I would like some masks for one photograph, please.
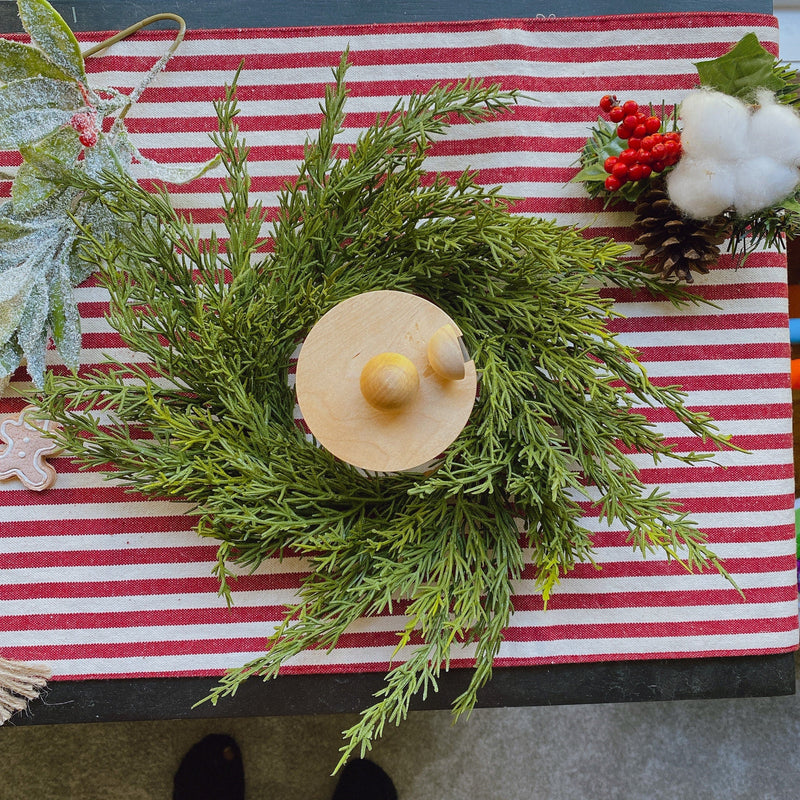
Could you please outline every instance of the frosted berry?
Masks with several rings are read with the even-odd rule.
[[[80,143],[85,147],[92,147],[97,144],[99,133],[96,112],[78,112],[73,115],[70,120],[70,125],[78,132]]]

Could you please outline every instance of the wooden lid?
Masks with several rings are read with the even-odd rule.
[[[476,399],[477,377],[474,363],[463,350],[458,327],[442,309],[419,296],[397,291],[372,291],[349,298],[326,313],[308,334],[300,350],[296,370],[297,403],[307,426],[320,444],[342,460],[368,471],[386,472],[414,469],[441,455],[465,427]],[[463,377],[455,379],[438,374],[430,363],[452,363],[453,352],[429,359],[428,348],[433,338],[433,347],[457,345],[465,360]]]

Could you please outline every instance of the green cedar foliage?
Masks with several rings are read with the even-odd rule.
[[[664,492],[642,485],[630,452],[692,464],[708,456],[674,451],[636,406],[665,406],[712,450],[729,444],[704,414],[687,410],[679,387],[654,387],[633,352],[607,329],[613,303],[599,289],[608,282],[633,289],[658,285],[645,269],[619,261],[627,247],[549,222],[510,213],[510,202],[466,172],[454,181],[425,173],[425,157],[433,137],[445,132],[452,114],[476,123],[513,107],[518,95],[472,81],[434,88],[397,106],[362,134],[346,158],[339,158],[334,140],[343,125],[346,53],[326,93],[318,141],[308,144],[298,179],[282,192],[271,254],[260,237],[266,213],[248,199],[247,145],[238,135],[234,89],[217,105],[220,132],[215,136],[228,176],[223,202],[227,241],[201,241],[195,229],[173,209],[165,192],[149,194],[123,176],[107,174],[99,185],[83,178],[81,189],[102,198],[128,235],[124,240],[84,233],[84,256],[98,263],[111,296],[110,319],[129,347],[150,357],[146,366],[111,363],[81,376],[48,375],[42,413],[64,425],[63,444],[88,467],[101,467],[146,495],[191,501],[201,516],[198,532],[219,542],[216,572],[225,597],[236,587],[230,563],[249,568],[287,551],[305,556],[311,572],[263,655],[225,675],[209,699],[216,704],[250,676],[274,677],[287,659],[308,648],[332,649],[357,619],[384,613],[406,614],[397,638],[398,657],[374,703],[345,735],[342,761],[406,716],[412,696],[436,690],[438,677],[465,645],[476,664],[467,688],[454,704],[455,714],[469,711],[487,680],[511,615],[514,582],[530,562],[546,602],[561,577],[592,556],[592,533],[582,522],[581,501],[588,502],[643,556],[658,551],[694,570],[724,570],[696,527]],[[378,288],[418,293],[437,303],[457,322],[480,373],[480,394],[469,423],[434,473],[366,476],[305,439],[292,418],[295,400],[286,375],[299,338],[331,307],[354,294]],[[662,287],[675,304],[692,298],[683,288]]]

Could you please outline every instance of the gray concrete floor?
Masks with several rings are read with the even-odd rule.
[[[448,712],[417,712],[378,742],[371,756],[393,776],[402,800],[663,800],[787,800],[800,797],[800,696],[789,697],[475,710],[471,718],[453,725]],[[170,800],[172,776],[185,750],[209,732],[233,734],[242,748],[247,780],[247,800],[328,800],[335,782],[329,773],[336,762],[341,730],[353,721],[351,716],[324,716],[147,722],[56,726],[0,727],[0,800]]]

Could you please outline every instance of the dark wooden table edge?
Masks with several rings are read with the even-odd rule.
[[[288,675],[266,682],[256,678],[245,683],[233,697],[223,699],[215,706],[208,702],[197,705],[218,682],[215,677],[152,678],[52,681],[41,699],[33,702],[27,712],[13,717],[10,725],[45,725],[100,722],[356,713],[369,705],[375,692],[383,686],[384,674],[375,673]],[[478,708],[487,708],[787,696],[795,693],[795,652],[764,655],[632,661],[621,661],[496,668],[491,682],[480,692]],[[425,702],[418,697],[412,705],[412,710],[449,708],[451,701],[466,687],[470,670],[453,668],[441,678],[438,692],[430,694]]]

